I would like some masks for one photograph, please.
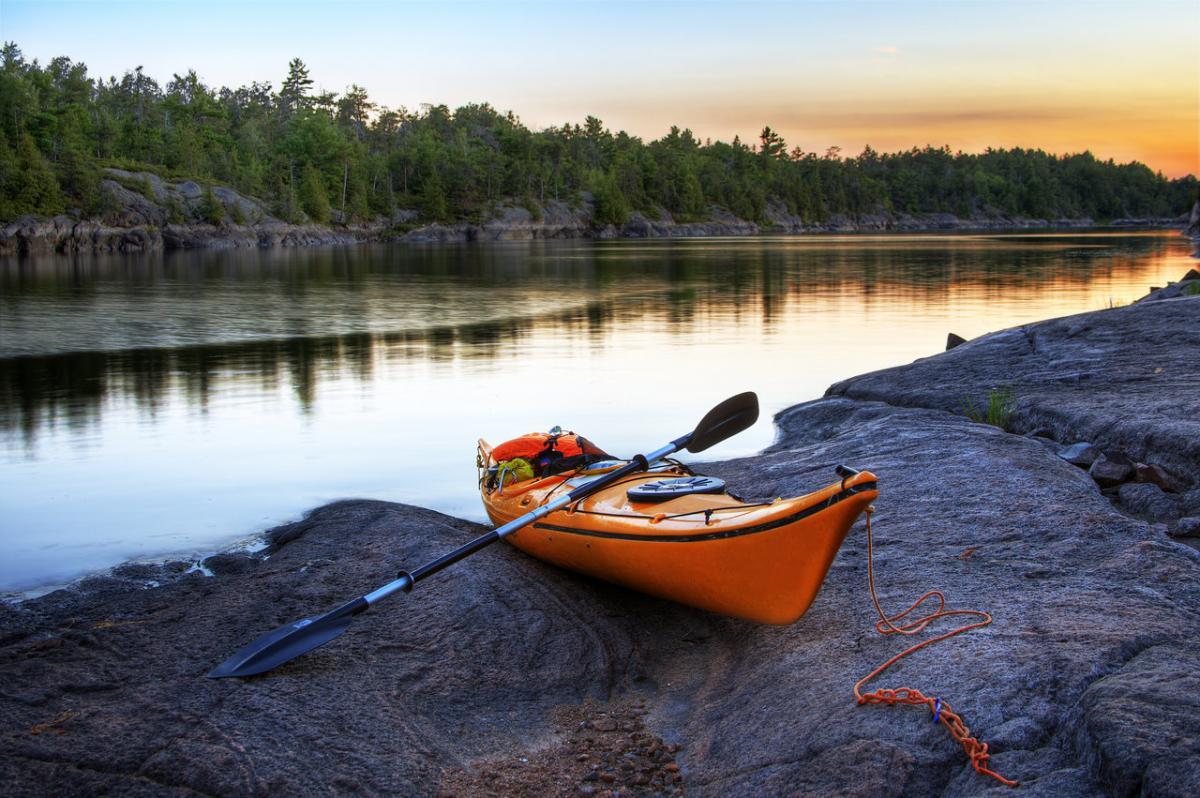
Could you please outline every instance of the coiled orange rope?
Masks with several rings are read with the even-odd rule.
[[[1004,777],[989,768],[988,745],[974,737],[959,715],[952,710],[949,704],[936,697],[927,696],[915,688],[879,689],[865,694],[861,691],[864,684],[877,677],[898,661],[919,650],[940,641],[991,624],[992,618],[988,613],[977,610],[947,610],[944,594],[937,590],[928,591],[902,612],[890,617],[883,611],[876,593],[873,570],[873,545],[871,525],[871,516],[875,509],[872,505],[866,509],[868,576],[871,598],[880,619],[874,626],[880,634],[914,635],[922,631],[932,622],[940,618],[955,616],[974,616],[978,620],[916,644],[897,654],[873,670],[855,684],[854,691],[858,704],[897,704],[926,705],[935,720],[940,720],[955,740],[961,744],[975,770],[1011,787],[1017,786],[1018,782]],[[928,599],[937,599],[937,609],[927,615],[905,622],[908,617]]]

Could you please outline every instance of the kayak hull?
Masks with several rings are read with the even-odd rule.
[[[877,495],[877,477],[864,471],[805,496],[758,505],[744,503],[727,494],[685,496],[658,503],[631,502],[625,493],[636,484],[686,473],[673,469],[639,475],[602,490],[571,507],[550,514],[505,538],[511,545],[543,561],[652,595],[714,612],[768,624],[790,624],[802,616],[815,599],[840,546],[856,520]],[[499,526],[572,488],[555,478],[490,491],[485,487],[480,491],[490,519]]]

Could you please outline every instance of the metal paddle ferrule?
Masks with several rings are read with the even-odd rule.
[[[565,506],[573,500],[569,493],[532,511],[475,539],[461,547],[431,562],[412,572],[402,572],[397,579],[362,597],[369,605],[373,605],[397,592],[411,592],[412,588],[419,579],[437,572],[546,515]]]
[[[758,419],[758,402],[755,393],[748,392],[729,398],[708,412],[694,430],[645,455],[635,455],[630,461],[515,519],[414,570],[401,572],[396,579],[323,615],[290,623],[251,642],[207,674],[210,678],[243,677],[264,673],[320,646],[342,634],[357,615],[397,592],[410,592],[416,583],[547,515],[588,496],[634,473],[645,471],[654,463],[684,448],[691,452],[700,452],[750,427]]]

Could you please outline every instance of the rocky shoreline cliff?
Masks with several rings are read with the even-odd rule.
[[[791,627],[763,627],[681,607],[545,566],[503,545],[464,562],[363,620],[337,642],[262,678],[213,682],[204,672],[256,633],[341,602],[480,533],[481,526],[418,507],[355,499],[327,505],[270,533],[263,553],[215,555],[202,563],[130,564],[37,599],[0,607],[0,777],[9,795],[124,793],[148,795],[383,794],[605,796],[832,794],[853,796],[978,795],[1005,790],[971,769],[962,750],[919,708],[856,707],[850,685],[907,643],[875,634],[866,588],[866,548],[861,526],[847,539],[811,611]],[[893,613],[936,586],[953,606],[987,609],[995,623],[910,657],[877,686],[913,686],[944,698],[991,749],[991,766],[1036,796],[1195,796],[1200,789],[1200,552],[1184,544],[1200,532],[1200,372],[1200,296],[1186,294],[1032,324],[979,337],[931,358],[837,383],[825,397],[780,412],[777,441],[761,455],[699,467],[756,499],[805,493],[832,481],[835,462],[873,470],[878,476],[875,563],[881,601]],[[1013,389],[1004,427],[973,421],[963,412],[1003,385]]]
[[[835,214],[822,223],[807,222],[777,203],[768,204],[764,224],[741,219],[714,205],[706,221],[676,221],[665,210],[653,218],[634,211],[623,225],[596,224],[590,195],[584,193],[575,205],[553,200],[530,207],[508,203],[495,206],[485,221],[444,224],[422,219],[417,211],[399,211],[391,218],[364,223],[292,224],[273,216],[267,204],[222,186],[205,187],[193,181],[168,181],[148,172],[106,169],[100,188],[110,209],[95,219],[76,214],[48,218],[25,216],[0,226],[0,255],[93,252],[130,252],[206,248],[265,248],[394,241],[425,244],[584,238],[608,239],[867,232],[950,232],[1026,230],[1096,227],[1092,219],[1034,219],[984,215],[962,218],[949,214],[878,213],[851,218]],[[1185,217],[1161,219],[1117,219],[1104,225],[1122,228],[1183,228],[1198,223]]]

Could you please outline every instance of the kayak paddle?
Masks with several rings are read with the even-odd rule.
[[[756,393],[747,392],[729,398],[709,411],[692,431],[645,455],[638,454],[623,466],[594,478],[563,495],[515,519],[412,571],[402,571],[396,579],[325,614],[290,623],[251,642],[207,674],[210,678],[243,677],[264,673],[316,648],[341,635],[350,625],[354,618],[388,596],[401,591],[409,593],[417,582],[480,550],[543,517],[591,494],[631,474],[646,470],[655,462],[685,448],[690,452],[700,452],[752,426],[760,414]]]

